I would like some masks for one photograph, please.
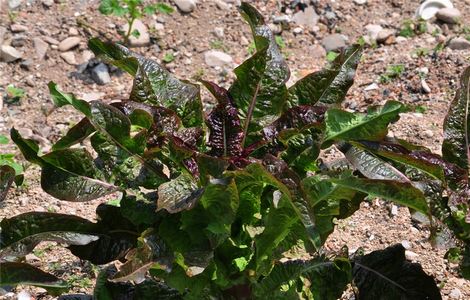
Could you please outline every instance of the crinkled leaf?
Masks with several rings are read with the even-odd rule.
[[[315,104],[325,106],[339,106],[343,101],[349,88],[352,86],[354,79],[356,69],[362,54],[362,47],[357,44],[346,49],[340,53],[333,62],[324,69],[320,71],[312,73],[297,81],[293,86],[289,88],[289,93],[288,100],[291,106],[310,104],[311,105]]]
[[[139,193],[134,196],[130,195],[124,195],[120,202],[121,212],[125,218],[129,219],[131,222],[137,226],[143,224],[148,225],[152,225],[159,219],[158,214],[155,213],[156,208],[156,204],[154,200],[157,197],[155,193],[144,195]],[[150,198],[153,197],[154,199]]]
[[[442,299],[439,290],[433,278],[425,273],[420,265],[406,260],[405,255],[405,249],[400,243],[382,250],[375,251],[371,253],[354,259],[353,272],[354,282],[358,289],[360,299],[369,300],[383,299],[386,300],[404,299],[408,300],[417,299],[426,299],[435,300]]]
[[[388,125],[392,122],[396,121],[399,117],[399,113],[403,112],[405,108],[403,104],[395,101],[389,101],[381,108],[376,107],[368,109],[368,113],[365,115],[358,113],[352,113],[337,109],[331,109],[326,112],[325,119],[326,130],[325,135],[325,141],[346,140],[381,140],[387,135],[388,129]]]
[[[9,285],[30,285],[45,288],[52,294],[59,294],[69,289],[68,284],[64,281],[51,274],[45,272],[28,264],[13,262],[0,262],[0,286]]]
[[[52,146],[52,150],[57,150],[64,149],[81,142],[85,139],[96,130],[87,118],[83,118],[81,121],[68,130],[65,136],[61,138]]]
[[[470,67],[468,67],[462,75],[459,88],[454,99],[451,104],[447,115],[444,121],[444,140],[442,146],[442,151],[444,159],[470,172],[470,115],[469,111],[470,103]]]
[[[198,188],[196,183],[193,177],[185,173],[183,173],[178,177],[168,182],[161,184],[158,188],[157,210],[164,209],[171,213],[176,213],[185,210],[191,209],[196,203],[204,191],[202,188]]]
[[[386,200],[393,201],[397,203],[411,208],[425,214],[429,214],[429,209],[424,196],[423,193],[408,182],[400,182],[388,180],[358,178],[351,176],[346,178],[336,179],[328,179],[333,183],[343,187],[356,190],[368,194],[373,197],[378,197]]]
[[[238,110],[233,106],[232,99],[228,91],[211,82],[203,81],[203,83],[216,98],[218,100],[218,104],[211,112],[208,117],[206,122],[210,132],[208,145],[211,147],[211,154],[220,157],[238,157],[242,152],[243,131],[240,120],[238,116]]]
[[[147,59],[135,53],[120,45],[109,43],[104,43],[95,38],[89,41],[89,48],[99,57],[122,68],[123,60],[131,58],[136,58],[138,69],[126,67],[125,70],[135,77],[130,99],[139,102],[146,102],[166,107],[175,111],[182,120],[184,126],[189,127],[201,125],[203,121],[202,114],[202,104],[200,98],[198,86],[190,83],[178,80],[172,74],[152,60]]]
[[[257,50],[255,54],[239,66],[234,71],[237,78],[229,90],[241,115],[246,117],[251,106],[253,110],[253,117],[256,119],[268,115],[275,115],[280,113],[285,107],[287,98],[287,89],[285,85],[290,76],[290,72],[286,63],[275,41],[274,36],[262,16],[258,13],[254,7],[244,2],[240,7],[241,14],[249,23],[253,34]]]
[[[261,281],[257,287],[256,293],[260,296],[265,297],[279,290],[281,286],[290,282],[291,280],[298,281],[300,276],[307,278],[311,284],[309,288],[313,295],[314,299],[336,300],[341,296],[344,290],[351,279],[351,266],[348,260],[340,258],[333,261],[329,261],[319,258],[308,260],[294,260],[276,264],[270,274]]]
[[[15,171],[12,167],[5,165],[1,166],[0,167],[0,202],[1,202],[5,199],[9,189],[11,186],[15,178]]]

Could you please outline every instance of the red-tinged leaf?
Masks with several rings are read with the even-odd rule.
[[[459,91],[458,90],[454,99],[451,104],[447,115],[444,121],[444,140],[442,146],[442,151],[444,159],[459,166],[469,172],[470,166],[470,116],[469,112],[470,104],[470,66],[464,72],[461,78]]]
[[[318,127],[323,120],[326,109],[325,107],[305,105],[296,106],[288,110],[284,113],[278,119],[268,126],[263,129],[263,133],[266,139],[271,139],[277,136],[281,131],[289,129],[295,129],[300,131],[307,126],[318,125]]]
[[[227,91],[213,83],[203,81],[203,83],[216,98],[218,100],[218,104],[209,115],[206,121],[210,131],[209,140],[209,145],[211,148],[211,154],[218,157],[224,157],[231,156],[237,157],[241,155],[242,151],[243,130],[238,115],[238,111],[233,105],[231,97]]]

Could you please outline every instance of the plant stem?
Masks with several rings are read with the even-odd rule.
[[[129,45],[129,38],[131,34],[133,24],[135,20],[135,18],[130,18],[132,19],[128,20],[128,30],[124,39],[125,39],[124,42],[127,45]]]
[[[243,138],[241,144],[243,148],[245,143],[245,142],[248,131],[249,125],[251,121],[254,109],[256,102],[257,96],[259,92],[261,82],[260,80],[257,84],[253,97],[248,110],[247,115],[244,126],[243,134]]]

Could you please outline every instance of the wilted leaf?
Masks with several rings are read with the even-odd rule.
[[[425,273],[419,264],[408,262],[405,257],[405,250],[401,243],[386,249],[375,251],[367,255],[360,257],[354,259],[353,273],[354,283],[358,287],[360,299],[369,300],[381,299],[385,300],[406,299],[404,300],[425,299],[436,300],[441,299],[440,291],[433,278]]]
[[[322,70],[308,75],[296,82],[293,86],[289,88],[289,93],[288,100],[291,106],[302,105],[306,104],[311,105],[315,104],[323,106],[335,107],[342,103],[349,88],[352,86],[356,69],[362,54],[362,48],[358,45],[354,45],[341,52],[331,64]]]
[[[454,99],[450,105],[449,111],[444,121],[444,140],[442,146],[442,151],[444,159],[457,165],[468,172],[470,172],[470,116],[469,112],[470,102],[470,66],[464,72],[461,78],[459,91],[458,90]]]

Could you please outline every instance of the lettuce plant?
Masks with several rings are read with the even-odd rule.
[[[124,70],[134,77],[129,100],[110,103],[99,101],[87,102],[60,90],[54,82],[48,85],[56,106],[71,106],[85,116],[53,145],[51,153],[41,154],[35,141],[25,139],[13,128],[10,135],[27,160],[42,167],[41,184],[44,191],[62,201],[84,202],[116,193],[121,195],[119,205],[102,203],[96,209],[97,221],[56,213],[30,212],[0,221],[0,284],[29,284],[45,287],[52,293],[60,294],[68,287],[63,281],[21,261],[40,241],[54,241],[68,245],[68,249],[79,258],[103,266],[93,294],[98,299],[278,299],[338,299],[349,283],[353,283],[362,299],[441,299],[433,277],[426,275],[419,265],[406,261],[403,247],[399,245],[365,255],[348,256],[348,252],[334,254],[326,253],[323,245],[335,226],[335,220],[349,217],[366,197],[378,197],[396,202],[428,216],[433,212],[422,189],[397,171],[393,180],[385,176],[389,166],[382,162],[372,167],[376,160],[360,156],[372,169],[367,172],[359,166],[356,171],[321,163],[321,149],[337,144],[351,158],[348,151],[363,141],[379,143],[386,137],[388,125],[397,119],[404,106],[391,100],[382,107],[371,107],[366,114],[352,113],[339,109],[352,82],[362,49],[356,45],[345,50],[325,69],[306,76],[290,87],[286,86],[290,73],[272,33],[260,14],[250,5],[243,3],[239,10],[251,27],[257,52],[234,70],[237,78],[228,89],[202,79],[200,85],[178,79],[156,63],[128,50],[123,46],[92,39],[88,44],[97,57]],[[201,85],[213,95],[215,105],[205,114],[200,95]],[[289,252],[299,259],[288,259]],[[370,175],[384,173],[382,177]]]

